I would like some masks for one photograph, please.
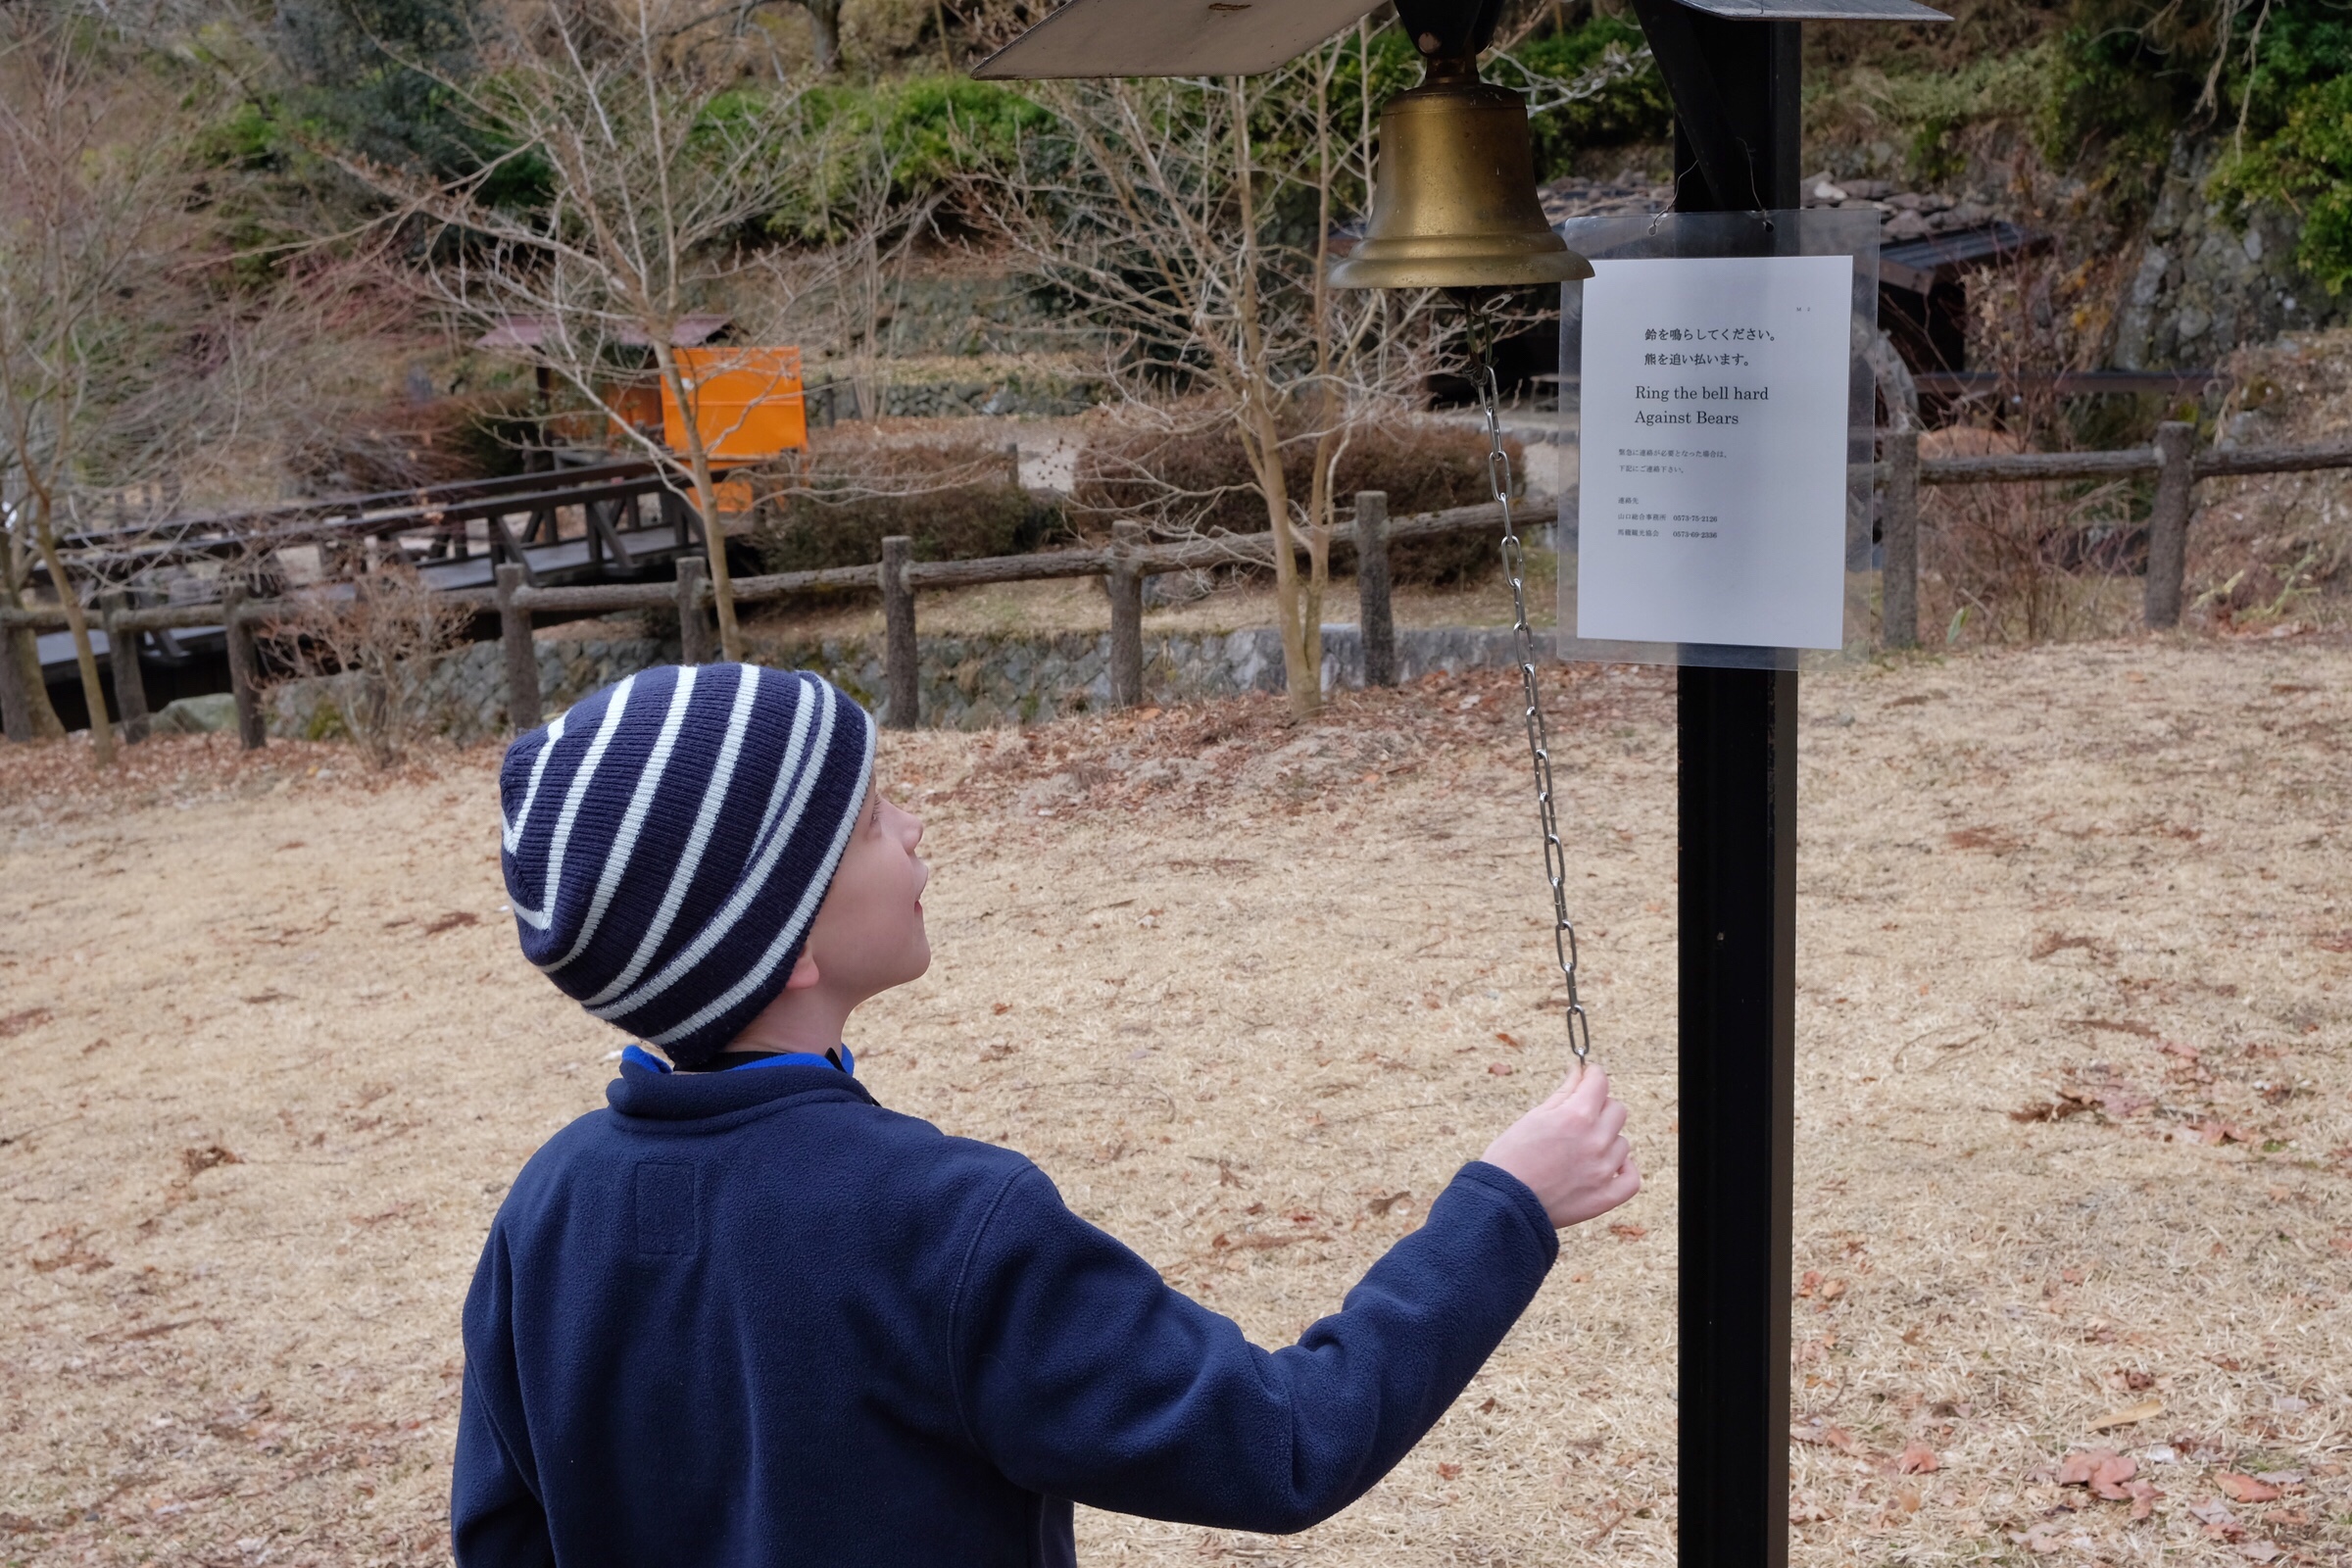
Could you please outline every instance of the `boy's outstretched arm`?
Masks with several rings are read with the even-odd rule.
[[[1335,1313],[1311,1326],[1296,1345],[1271,1353],[1246,1342],[1238,1326],[1169,1288],[1138,1254],[1068,1211],[1044,1174],[1027,1168],[1005,1185],[965,1267],[950,1331],[959,1400],[971,1436],[1009,1479],[1041,1493],[1110,1510],[1228,1528],[1289,1533],[1325,1519],[1380,1481],[1445,1412],[1527,1305],[1557,1253],[1556,1228],[1607,1211],[1638,1192],[1641,1179],[1622,1134],[1625,1116],[1598,1069],[1585,1069],[1496,1140],[1484,1160],[1467,1164],[1432,1205],[1426,1223],[1377,1261]]]

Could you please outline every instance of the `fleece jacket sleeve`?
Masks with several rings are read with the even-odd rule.
[[[495,1227],[465,1305],[466,1365],[454,1466],[451,1509],[453,1551],[459,1568],[551,1568],[555,1551],[542,1504],[506,1432],[522,1432],[521,1407],[514,1382],[514,1361],[511,1338],[509,1257]]]
[[[1313,1324],[1296,1345],[1270,1352],[1247,1342],[1237,1324],[1167,1286],[1144,1258],[1067,1210],[1050,1180],[1030,1166],[1009,1179],[975,1242],[957,1297],[951,1338],[961,1413],[973,1440],[1016,1485],[1098,1508],[1209,1526],[1284,1534],[1312,1526],[1362,1494],[1401,1459],[1453,1401],[1531,1300],[1557,1253],[1558,1239],[1533,1193],[1504,1170],[1474,1161],[1438,1197],[1423,1227],[1396,1244],[1347,1296],[1342,1310]]]

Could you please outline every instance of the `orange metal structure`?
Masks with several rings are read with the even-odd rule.
[[[741,461],[770,458],[787,451],[807,450],[808,442],[799,348],[729,345],[673,350],[694,410],[696,427],[712,459]],[[661,389],[664,444],[681,453],[687,445],[684,415],[666,383]]]

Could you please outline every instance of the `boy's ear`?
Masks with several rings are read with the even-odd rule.
[[[810,954],[804,949],[785,984],[785,991],[790,991],[809,988],[818,983],[820,977],[817,964]]]

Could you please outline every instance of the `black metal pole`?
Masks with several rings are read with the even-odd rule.
[[[1788,1542],[1797,673],[1791,671],[1685,666],[1678,677],[1679,790],[1679,1561],[1686,1568],[1786,1568]],[[1800,23],[1727,21],[1663,0],[1637,0],[1637,10],[1677,104],[1677,210],[1743,211],[1799,207]]]

